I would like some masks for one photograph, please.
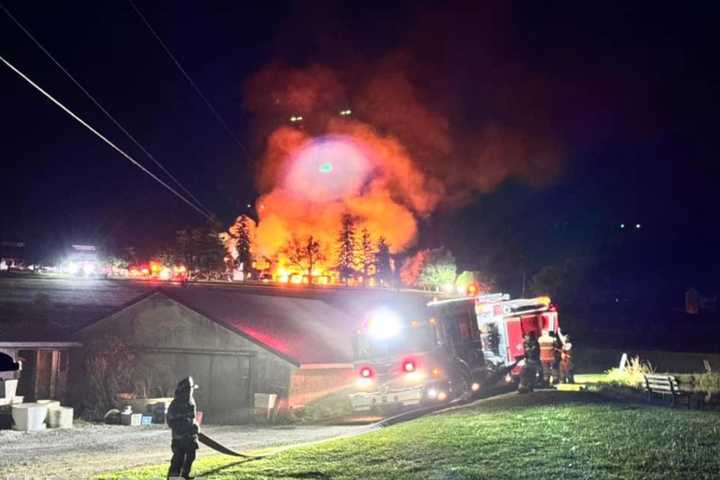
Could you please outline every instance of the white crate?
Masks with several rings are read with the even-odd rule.
[[[74,412],[72,407],[54,407],[49,409],[48,414],[48,427],[53,428],[73,428],[73,416]]]
[[[122,412],[121,417],[121,424],[128,426],[141,426],[142,413],[131,413],[127,414]]]

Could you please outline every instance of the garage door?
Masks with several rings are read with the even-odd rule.
[[[204,423],[225,424],[235,424],[247,422],[251,413],[251,371],[253,357],[245,353],[225,352],[214,353],[183,351],[152,351],[143,352],[141,360],[150,377],[167,386],[175,384],[184,377],[192,376],[200,388],[194,392],[198,410],[203,412]]]

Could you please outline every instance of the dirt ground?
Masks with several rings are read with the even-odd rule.
[[[105,471],[114,471],[140,466],[170,462],[170,431],[164,426],[133,427],[80,423],[75,428],[68,430],[50,430],[28,433],[9,430],[0,430],[0,474],[3,480],[13,478],[24,479],[85,479]],[[205,426],[202,432],[237,451],[244,451],[261,448],[296,444],[363,432],[370,427],[360,426],[297,426],[275,427],[231,426]],[[201,445],[197,457],[215,454],[213,450]]]

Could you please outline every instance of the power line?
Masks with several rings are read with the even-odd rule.
[[[88,92],[60,62],[53,57],[50,53],[31,33],[18,19],[14,17],[8,9],[0,3],[0,7],[14,22],[35,44],[92,102],[147,156],[171,179],[186,193],[204,210],[210,215],[213,213],[207,208],[193,195],[191,191],[187,188],[167,169],[132,135],[105,109],[95,97]]]
[[[208,219],[212,217],[206,213],[185,197],[170,186],[117,146],[82,119],[34,82],[4,58],[0,55],[0,60],[7,66],[28,83],[59,107],[69,115],[101,139],[128,160],[166,188],[188,205]]]
[[[147,19],[132,0],[127,0],[157,41],[159,42],[163,49],[190,84],[228,134],[237,144],[249,159],[249,154],[246,148],[230,128],[227,123],[200,89],[170,50],[153,28]]]

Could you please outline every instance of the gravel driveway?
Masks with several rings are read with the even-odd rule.
[[[115,471],[128,468],[169,462],[171,454],[170,447],[170,431],[164,426],[133,427],[78,423],[72,430],[50,430],[27,433],[0,429],[0,475],[3,480],[7,478],[36,479],[84,479],[105,471]],[[243,451],[273,446],[288,445],[331,438],[337,436],[361,433],[371,428],[366,426],[294,426],[272,427],[234,426],[205,426],[203,432],[236,451]],[[213,450],[201,445],[197,456],[215,454]]]

